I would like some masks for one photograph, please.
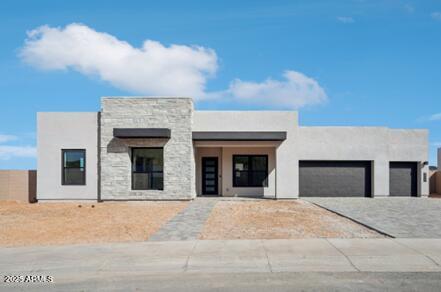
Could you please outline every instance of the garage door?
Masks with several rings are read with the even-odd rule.
[[[299,188],[300,196],[305,197],[363,197],[371,195],[371,161],[300,161],[299,166]]]
[[[390,162],[390,173],[389,177],[390,181],[390,196],[417,196],[417,163],[413,162]]]

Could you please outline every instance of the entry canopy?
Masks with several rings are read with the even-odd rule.
[[[193,131],[192,136],[194,141],[281,141],[286,140],[286,132],[282,131],[260,131],[256,132],[242,131],[220,132],[216,131]]]
[[[114,128],[113,131],[113,136],[117,138],[165,138],[169,139],[171,136],[171,130],[167,128]]]

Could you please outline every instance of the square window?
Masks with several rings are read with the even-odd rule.
[[[267,178],[268,176],[268,155],[233,155],[233,187],[268,187],[268,182]]]

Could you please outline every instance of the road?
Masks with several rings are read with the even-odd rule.
[[[248,291],[252,292],[267,291],[376,291],[441,291],[441,275],[437,273],[393,273],[389,272],[383,273],[358,272],[318,273],[311,272],[307,273],[246,273],[208,274],[204,273],[190,274],[146,275],[138,275],[120,276],[110,275],[105,277],[93,278],[49,284],[35,284],[0,286],[0,291],[167,291],[174,292],[179,291],[183,292],[210,291]]]

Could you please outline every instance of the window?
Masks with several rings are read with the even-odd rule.
[[[268,177],[268,155],[233,155],[233,187],[267,187],[268,185],[267,177]]]
[[[85,178],[86,166],[85,161],[86,157],[86,151],[83,149],[76,149],[66,150],[62,149],[62,185],[85,185]]]
[[[163,148],[132,148],[132,190],[163,190]]]

